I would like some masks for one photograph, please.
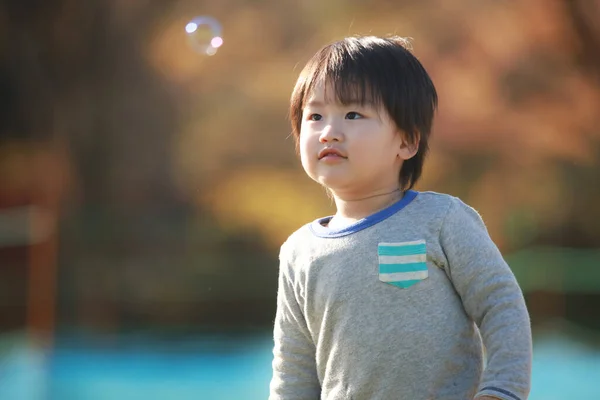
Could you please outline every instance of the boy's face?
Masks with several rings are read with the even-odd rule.
[[[336,101],[334,88],[330,85],[317,85],[307,99],[303,112],[300,134],[300,154],[303,167],[311,178],[333,191],[335,195],[354,199],[398,188],[399,174],[403,161],[413,156],[416,152],[416,147],[407,144],[384,108],[379,106],[354,104],[344,105]]]

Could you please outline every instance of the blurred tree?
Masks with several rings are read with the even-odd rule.
[[[52,263],[59,265],[60,320],[64,324],[115,330],[120,327],[205,325],[216,324],[269,325],[276,288],[277,248],[296,227],[333,210],[323,190],[306,178],[299,166],[286,117],[290,91],[303,63],[324,43],[352,34],[395,34],[412,37],[415,51],[432,75],[440,93],[440,109],[435,128],[433,148],[421,187],[459,195],[482,212],[493,237],[507,254],[536,245],[582,247],[600,246],[599,137],[600,102],[598,2],[555,0],[508,2],[478,1],[350,1],[316,2],[227,0],[216,2],[146,0],[142,1],[3,0],[0,11],[0,206],[39,204],[59,221],[56,261],[48,250],[38,253],[42,271],[52,271]],[[213,58],[197,54],[188,46],[183,26],[196,15],[214,15],[224,26],[224,45]]]

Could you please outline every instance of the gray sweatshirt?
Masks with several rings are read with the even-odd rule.
[[[291,235],[281,248],[278,299],[274,330],[273,373],[269,400],[423,400],[428,399],[465,400],[486,394],[504,400],[525,400],[530,390],[532,351],[530,321],[522,293],[510,269],[490,237],[479,214],[457,198],[437,193],[408,191],[400,202],[342,229],[334,230],[324,226],[330,218],[323,218],[306,225]]]

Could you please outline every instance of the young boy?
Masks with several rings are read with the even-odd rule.
[[[407,42],[400,38],[351,37],[324,47],[310,60],[298,79],[291,100],[292,129],[306,173],[330,192],[338,209],[334,216],[319,219],[295,231],[281,247],[278,300],[274,331],[274,355],[270,399],[384,400],[481,399],[525,400],[529,393],[532,351],[530,323],[522,293],[509,267],[490,238],[479,214],[454,196],[411,190],[421,174],[438,97],[433,84],[420,62],[407,49]],[[484,345],[487,362],[484,369]]]

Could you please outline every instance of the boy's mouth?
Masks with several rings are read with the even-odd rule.
[[[320,160],[326,158],[347,158],[344,154],[344,153],[339,150],[335,148],[328,147],[321,150],[318,155],[318,159]]]

